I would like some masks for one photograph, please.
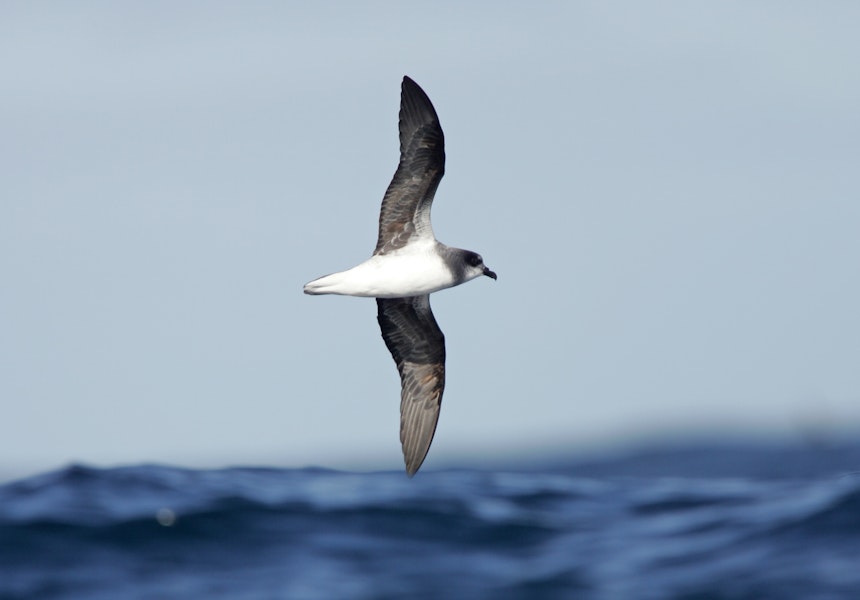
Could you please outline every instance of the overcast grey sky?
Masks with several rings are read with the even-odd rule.
[[[860,4],[774,2],[585,2],[433,4],[405,3],[155,2],[1,3],[0,19],[0,474],[53,467],[75,460],[103,465],[147,461],[200,465],[244,463],[402,468],[398,436],[399,380],[378,331],[372,299],[303,296],[304,282],[363,261],[374,248],[379,203],[396,165],[399,80],[408,73],[428,92],[446,133],[448,166],[434,205],[434,229],[442,242],[479,251],[500,280],[483,279],[433,296],[433,308],[448,341],[448,381],[439,428],[425,467],[564,446],[601,448],[647,436],[848,431],[860,427],[860,36]]]

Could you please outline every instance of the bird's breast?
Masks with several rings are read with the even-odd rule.
[[[396,253],[375,256],[350,270],[352,283],[358,288],[362,288],[362,295],[381,298],[404,297],[428,294],[454,285],[454,276],[440,256],[430,252],[412,252],[410,253]]]

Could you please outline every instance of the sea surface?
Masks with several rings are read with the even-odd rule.
[[[0,485],[0,597],[4,599],[148,599],[167,598],[306,599],[441,598],[709,599],[859,599],[860,591],[860,445],[756,445],[698,446],[643,450],[600,460],[574,461],[557,457],[511,468],[426,470],[410,480],[401,472],[342,472],[318,469],[237,468],[201,471],[150,464],[104,469],[76,465]]]

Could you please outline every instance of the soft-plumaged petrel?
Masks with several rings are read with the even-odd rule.
[[[377,245],[371,258],[351,269],[321,277],[304,285],[304,293],[313,295],[334,294],[377,298],[378,320],[384,340],[397,366],[402,380],[400,434],[407,474],[412,477],[423,463],[435,433],[445,382],[445,349],[444,336],[431,311],[428,294],[455,286],[483,275],[496,279],[496,274],[484,265],[482,257],[475,252],[449,247],[436,241],[431,225],[430,215],[433,198],[444,172],[445,157],[443,133],[435,110],[425,92],[409,77],[403,77],[399,118],[400,162],[382,201]]]

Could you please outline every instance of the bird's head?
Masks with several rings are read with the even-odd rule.
[[[497,274],[485,266],[481,255],[470,251],[464,251],[465,275],[466,280],[470,280],[483,275],[491,278],[495,280],[497,279]]]

